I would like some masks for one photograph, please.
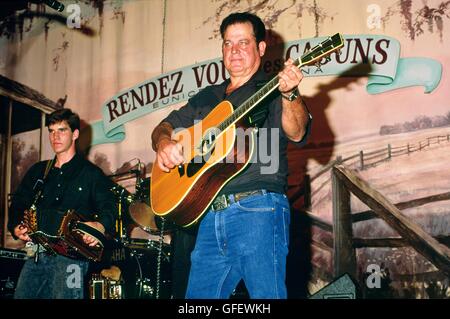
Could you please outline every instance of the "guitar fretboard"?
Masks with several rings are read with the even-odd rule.
[[[278,76],[275,76],[259,90],[238,107],[233,113],[222,122],[218,126],[218,128],[221,132],[225,130],[230,126],[236,122],[236,121],[247,113],[253,108],[257,106],[264,98],[273,92],[279,85],[278,80]]]

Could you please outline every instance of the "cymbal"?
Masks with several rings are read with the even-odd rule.
[[[155,214],[151,207],[143,202],[137,201],[130,204],[129,209],[129,213],[132,219],[142,228],[150,233],[159,231],[155,221]]]

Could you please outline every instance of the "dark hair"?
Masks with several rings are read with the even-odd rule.
[[[46,119],[46,125],[47,127],[56,123],[59,123],[63,121],[66,121],[70,127],[72,131],[72,132],[77,129],[79,130],[80,128],[80,120],[79,116],[70,109],[66,108],[64,108],[55,111],[48,115]]]
[[[258,43],[265,40],[266,33],[265,26],[261,19],[257,16],[251,13],[247,12],[239,13],[233,13],[227,16],[222,22],[220,28],[221,35],[223,40],[226,29],[231,25],[239,23],[247,23],[247,22],[251,23],[256,41]]]

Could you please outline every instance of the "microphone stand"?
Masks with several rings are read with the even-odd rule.
[[[135,193],[136,193],[138,199],[141,200],[142,200],[143,196],[142,191],[142,177],[141,179],[142,169],[141,162],[138,160],[137,168],[136,181]]]

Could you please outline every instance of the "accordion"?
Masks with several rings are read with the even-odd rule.
[[[22,225],[28,228],[28,234],[33,243],[41,245],[47,253],[54,255],[62,255],[70,258],[79,259],[86,259],[97,262],[101,261],[106,240],[105,236],[101,232],[94,228],[85,224],[88,220],[83,216],[77,213],[73,210],[68,210],[64,215],[56,236],[48,234],[42,231],[38,230],[37,219],[37,215],[35,210],[31,209],[25,211]],[[98,243],[94,246],[90,246],[84,243],[83,238],[85,234],[89,235],[97,239]]]

